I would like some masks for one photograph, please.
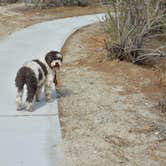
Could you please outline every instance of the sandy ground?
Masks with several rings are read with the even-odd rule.
[[[36,23],[43,22],[48,20],[52,20],[58,18],[62,18],[80,15],[91,14],[100,13],[104,11],[104,9],[103,8],[98,6],[82,7],[62,7],[58,8],[42,9],[43,10],[31,8],[26,8],[24,4],[22,3],[17,3],[19,4],[15,4],[4,6],[0,6],[0,37],[3,37],[12,33],[18,30],[34,24]]]
[[[82,166],[104,166],[125,165],[152,166],[166,165],[166,124],[166,115],[158,109],[157,104],[162,95],[162,90],[156,70],[123,62],[110,62],[106,57],[103,47],[104,46],[103,35],[98,25],[94,25],[82,29],[76,32],[67,42],[63,50],[64,56],[64,65],[59,76],[60,80],[60,84],[58,89],[59,99],[59,106],[65,154],[69,165]],[[56,8],[40,10],[36,9],[27,9],[21,4],[0,7],[0,38],[8,35],[20,29],[36,23],[57,18],[102,12],[104,10],[98,7],[76,8],[68,7],[70,8]]]
[[[104,50],[104,38],[100,26],[96,24],[79,30],[74,35],[70,37],[63,49],[64,57],[64,65],[60,75],[61,84],[58,90],[59,94],[59,107],[61,123],[63,134],[63,140],[65,153],[68,161],[72,162],[75,166],[106,166],[123,165],[140,166],[144,165],[149,166],[162,166],[166,165],[166,115],[159,110],[157,106],[158,102],[162,95],[162,89],[160,85],[156,70],[123,62],[109,61]]]

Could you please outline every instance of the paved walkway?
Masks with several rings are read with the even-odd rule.
[[[53,92],[54,102],[47,104],[44,100],[43,96],[41,102],[35,105],[35,111],[31,113],[25,111],[21,112],[16,111],[15,100],[16,89],[15,88],[14,81],[16,73],[20,66],[26,61],[43,56],[50,50],[61,50],[64,43],[71,33],[83,26],[96,22],[104,15],[99,14],[97,15],[93,15],[76,17],[56,20],[34,25],[30,27],[17,32],[6,38],[0,41],[0,166],[62,166],[61,162],[64,158],[62,149],[61,148],[61,134],[58,113],[56,94]]]

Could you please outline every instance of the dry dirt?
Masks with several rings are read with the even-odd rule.
[[[104,9],[103,8],[98,6],[82,7],[64,7],[56,8],[42,9],[28,8],[22,3],[16,3],[18,4],[14,4],[5,6],[0,6],[0,37],[3,37],[12,33],[18,30],[34,24],[36,23],[43,22],[48,20],[52,20],[58,18],[62,18],[74,16],[89,14],[100,13],[104,11]]]
[[[159,110],[157,106],[158,102],[162,95],[162,88],[160,85],[157,71],[152,68],[130,64],[125,62],[109,61],[104,49],[104,37],[99,25],[95,24],[81,29],[72,35],[68,40],[63,48],[64,60],[64,64],[59,76],[61,82],[58,90],[59,96],[59,103],[60,117],[63,135],[63,139],[65,154],[67,159],[68,165],[81,166],[113,166],[117,165],[132,166],[166,166],[166,115]]]
[[[60,117],[63,135],[64,149],[67,161],[67,166],[73,165],[76,166],[112,166],[116,165],[147,166],[166,166],[166,114],[159,111],[157,104],[162,95],[161,81],[158,75],[158,71],[152,69],[123,62],[109,61],[104,50],[104,38],[99,25],[96,24],[79,30],[74,35],[70,37],[63,49],[64,57],[64,65],[59,76],[60,80],[60,84],[58,89]],[[40,10],[38,9],[27,9],[21,4],[17,4],[0,7],[0,37],[3,37],[30,25],[48,20],[78,15],[89,14],[103,12],[103,9],[99,7],[90,7],[82,8],[78,7],[56,8]]]

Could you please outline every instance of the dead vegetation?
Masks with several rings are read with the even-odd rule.
[[[161,97],[163,90],[160,85],[162,84],[164,88],[165,80],[164,72],[161,78],[161,68],[155,69],[135,65],[130,63],[115,61],[108,61],[105,53],[104,44],[104,37],[99,26],[95,24],[77,31],[77,33],[69,39],[64,49],[64,65],[61,72],[61,85],[58,90],[59,94],[59,105],[60,117],[63,135],[64,150],[67,160],[67,165],[88,166],[97,166],[101,165],[105,166],[120,165],[156,165],[166,166],[165,150],[166,144],[165,133],[166,129],[165,122],[165,115],[159,113],[159,107],[155,107],[157,102]],[[1,17],[0,36],[5,35],[24,27],[40,22],[52,19],[92,13],[103,12],[103,9],[87,7],[83,8],[77,7],[64,7],[40,10],[18,6],[4,12],[0,9]],[[149,43],[149,47],[155,46],[157,41]],[[160,45],[160,39],[157,43],[157,46]],[[163,66],[162,72],[166,68]]]
[[[105,41],[106,49],[108,53],[108,57],[112,60],[116,59],[122,61],[124,60],[136,64],[142,64],[153,68],[156,73],[156,77],[158,77],[158,84],[163,90],[163,96],[165,96],[166,90],[166,46],[165,42],[166,38],[166,4],[164,0],[157,0],[159,1],[151,0],[123,0],[125,1],[119,0],[110,0],[111,7],[108,10],[108,15],[106,16],[106,20],[103,25],[106,37]],[[161,101],[159,101],[158,107],[162,113],[166,111],[166,98],[161,96]]]
[[[22,3],[15,3],[17,4],[12,4],[5,6],[0,6],[0,37],[3,37],[12,33],[18,30],[34,24],[42,22],[59,18],[62,18],[76,16],[88,14],[92,14],[99,13],[103,12],[104,10],[102,7],[98,6],[78,7],[76,6],[74,7],[70,6],[66,7],[55,7],[42,9],[42,10],[38,8],[34,8],[24,7],[26,6]]]
[[[165,136],[166,127],[165,123],[166,117],[161,114],[157,105],[157,101],[162,97],[162,88],[159,84],[159,80],[155,69],[148,67],[137,65],[123,61],[108,61],[104,47],[104,36],[100,26],[96,24],[78,30],[74,35],[70,37],[63,50],[64,56],[64,64],[60,75],[61,83],[59,90],[60,94],[59,101],[60,118],[62,126],[63,138],[65,153],[68,161],[73,161],[73,165],[82,166],[82,165],[91,166],[97,166],[101,165],[105,166],[120,165],[157,165],[165,166],[166,162],[165,158],[165,149],[166,145]]]
[[[166,9],[163,0],[157,0],[159,1],[151,0],[123,0],[125,1],[119,0],[110,0],[111,7],[108,11],[108,15],[106,16],[106,20],[104,26],[106,34],[106,48],[111,59],[115,59],[124,60],[134,63],[142,63],[146,60],[152,59],[153,58],[166,56],[165,47],[166,47],[164,41],[158,48],[148,48],[145,41],[151,40],[158,37],[162,38],[166,38]]]
[[[39,9],[46,8],[56,7],[69,6],[76,6],[85,7],[91,5],[95,5],[99,3],[99,0],[89,0],[91,1],[85,0],[43,0],[45,1],[41,0],[23,0],[24,3],[26,7],[41,8]],[[14,0],[12,0],[0,0],[5,2],[8,3],[8,1],[11,3],[14,3]],[[17,0],[15,0],[16,3]]]

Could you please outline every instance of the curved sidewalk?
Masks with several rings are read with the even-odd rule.
[[[65,41],[69,36],[72,33],[81,27],[98,21],[105,14],[100,14],[96,15],[92,15],[75,17],[71,18],[59,19],[38,24],[32,26],[17,32],[6,38],[0,41],[0,112],[0,166],[61,166],[61,162],[64,158],[62,149],[61,148],[61,134],[58,113],[58,109],[56,97],[56,94],[53,94],[54,98],[54,102],[50,103],[45,103],[43,95],[39,104],[35,103],[35,111],[31,113],[25,111],[21,112],[16,111],[15,100],[16,89],[15,88],[14,81],[16,73],[20,66],[26,61],[43,56],[50,50],[58,50],[60,51]]]

